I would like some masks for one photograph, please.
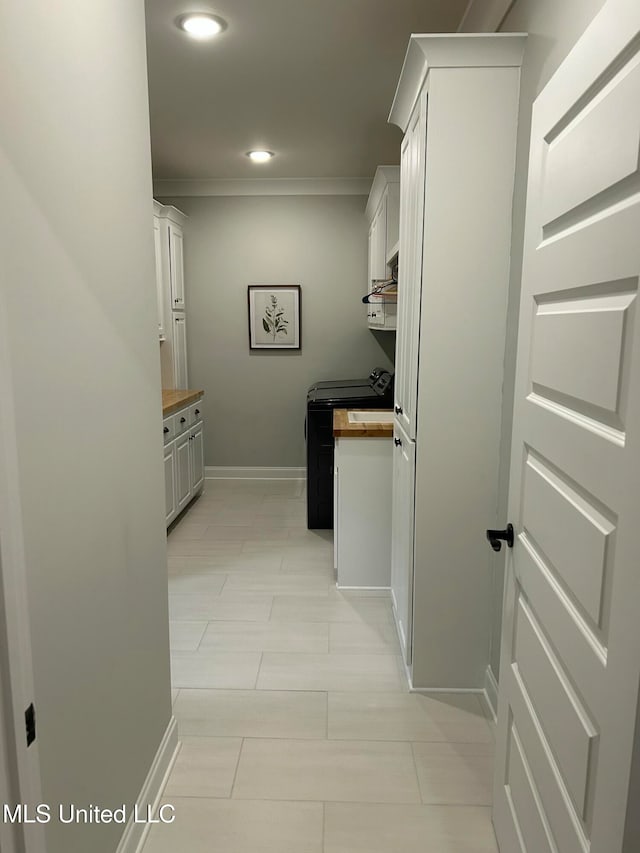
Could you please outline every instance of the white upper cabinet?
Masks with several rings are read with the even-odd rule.
[[[183,250],[183,226],[187,217],[174,207],[163,205],[154,200],[154,234],[159,338],[163,346],[171,353],[166,362],[173,365],[173,381],[168,377],[164,377],[168,387],[187,388],[186,331],[185,311],[186,307]]]
[[[365,212],[369,222],[368,273],[365,293],[370,294],[376,281],[388,280],[391,276],[391,269],[388,263],[393,253],[397,252],[399,212],[399,166],[382,166],[377,168]],[[396,310],[395,297],[372,297],[367,305],[367,317],[369,326],[373,328],[396,329]]]
[[[160,219],[154,214],[154,247],[155,253],[156,287],[157,310],[158,322],[158,332],[160,340],[165,340],[166,336],[165,325],[165,293],[163,281],[162,240],[162,231]]]

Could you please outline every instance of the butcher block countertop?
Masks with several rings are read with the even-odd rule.
[[[162,398],[163,416],[167,416],[187,405],[194,402],[202,397],[205,391],[201,390],[176,390],[162,389]]]
[[[348,411],[371,411],[377,413],[382,411],[389,412],[393,410],[339,409],[334,409],[333,416],[333,433],[334,437],[348,438],[351,437],[356,438],[365,437],[378,438],[387,437],[391,438],[393,435],[393,423],[388,423],[369,422],[365,423],[350,423],[348,417]]]

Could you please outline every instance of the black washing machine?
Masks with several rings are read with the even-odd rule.
[[[321,381],[311,386],[307,395],[306,435],[307,455],[307,520],[309,529],[333,529],[333,489],[334,459],[333,410],[337,408],[393,408],[393,374],[382,368],[375,368],[367,378],[357,379]]]

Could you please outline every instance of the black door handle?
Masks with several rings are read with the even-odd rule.
[[[394,443],[396,447],[403,445],[401,439],[397,438],[394,438]]]
[[[186,422],[186,418],[185,417],[181,417],[180,422],[180,423],[184,423]]]
[[[395,406],[395,413],[399,415],[404,413],[402,407],[398,406]]]
[[[163,430],[164,434],[170,433],[169,432],[169,428],[165,426]]]
[[[513,526],[510,522],[504,530],[487,529],[486,534],[487,539],[491,545],[492,549],[497,552],[501,551],[502,544],[501,540],[505,540],[509,548],[512,548],[514,543],[514,530]]]

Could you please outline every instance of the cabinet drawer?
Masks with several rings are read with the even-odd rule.
[[[176,412],[174,416],[175,422],[175,436],[179,435],[189,428],[190,424],[189,419],[189,408],[183,408]]]
[[[193,404],[189,406],[188,411],[188,422],[190,426],[202,420],[203,414],[202,400],[198,400]]]
[[[163,419],[163,431],[164,443],[166,444],[171,441],[175,437],[176,433],[175,428],[175,417],[173,415]]]

